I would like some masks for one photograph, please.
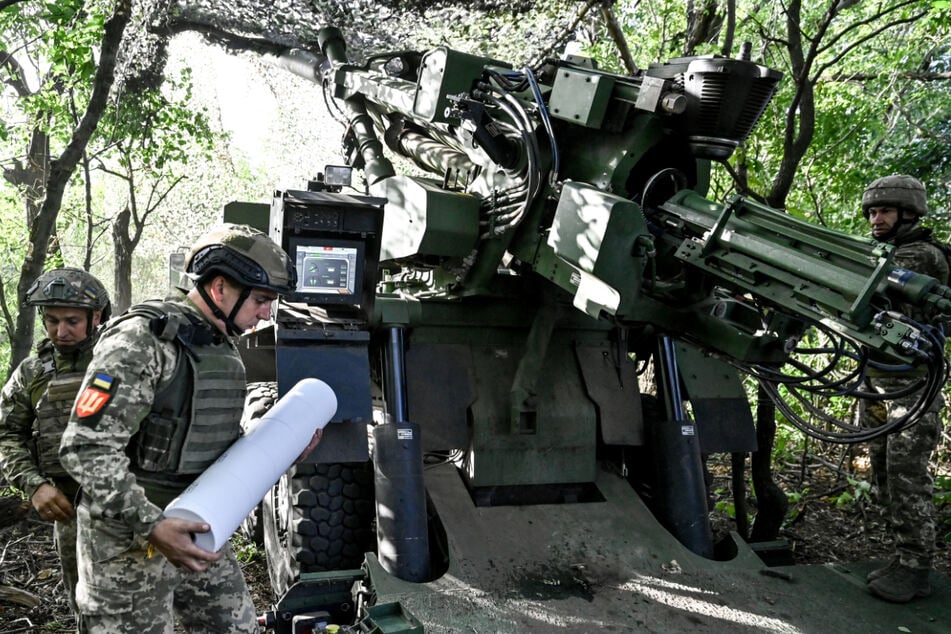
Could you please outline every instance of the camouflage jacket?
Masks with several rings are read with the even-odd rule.
[[[933,277],[941,284],[947,284],[949,280],[949,267],[948,260],[941,248],[932,242],[931,229],[915,224],[901,226],[895,236],[887,242],[896,246],[893,261],[896,265],[915,272]],[[930,316],[920,314],[920,311],[909,306],[901,306],[902,312],[916,320],[924,320]]]
[[[175,377],[178,355],[186,353],[178,343],[160,337],[154,333],[149,319],[144,316],[124,319],[120,317],[103,332],[90,363],[60,448],[60,457],[65,468],[82,486],[84,503],[89,504],[91,514],[123,521],[138,537],[147,537],[161,517],[163,509],[149,499],[143,486],[134,473],[129,454],[130,444],[152,411],[156,398]],[[196,305],[186,298],[174,299],[181,310],[208,322]],[[237,359],[239,355],[232,341],[222,337],[213,345],[226,347]],[[240,419],[233,423],[239,428]]]
[[[97,335],[93,335],[73,350],[66,352],[58,350],[46,338],[37,346],[37,350],[51,349],[54,368],[53,372],[48,371],[40,354],[29,357],[20,363],[14,371],[0,393],[0,467],[7,481],[30,497],[41,484],[49,482],[49,477],[41,469],[36,454],[37,404],[44,394],[50,381],[54,376],[85,371],[91,358]],[[59,445],[59,438],[44,438],[44,445]]]

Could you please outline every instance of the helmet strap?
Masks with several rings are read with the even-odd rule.
[[[234,328],[235,332],[229,334],[236,335],[242,334],[238,328],[234,320],[242,306],[249,296],[252,288],[248,286],[244,286],[226,322],[226,326],[230,329]]]
[[[241,330],[233,320],[236,316],[244,302],[250,294],[250,287],[243,287],[241,292],[230,315],[226,315],[210,296],[203,284],[196,284],[195,287],[202,298],[211,311],[213,315],[224,323],[228,336],[236,336],[241,334]]]

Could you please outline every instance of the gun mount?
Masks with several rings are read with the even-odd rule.
[[[275,61],[319,85],[343,125],[345,162],[365,175],[366,191],[344,195],[335,177],[314,183],[313,191],[276,192],[272,206],[247,221],[269,230],[297,261],[302,285],[277,311],[274,327],[247,338],[249,379],[276,382],[280,393],[308,375],[323,379],[337,391],[339,412],[312,458],[288,472],[262,504],[261,517],[273,587],[283,599],[271,616],[278,630],[292,631],[277,615],[299,615],[304,596],[318,593],[330,621],[347,621],[387,593],[388,579],[426,586],[424,603],[437,601],[429,590],[460,574],[460,560],[483,561],[454,542],[451,530],[466,532],[492,516],[534,534],[506,509],[517,505],[567,525],[588,517],[566,507],[618,499],[616,485],[605,480],[602,464],[610,463],[642,494],[683,557],[711,560],[716,556],[707,514],[701,453],[755,451],[752,417],[737,369],[759,379],[790,421],[825,441],[857,442],[910,425],[939,392],[947,374],[940,331],[896,311],[903,304],[939,316],[951,314],[951,289],[892,264],[889,247],[805,223],[742,195],[723,203],[706,199],[713,162],[725,161],[746,138],[767,106],[781,75],[747,58],[700,57],[671,60],[626,77],[601,71],[582,58],[547,61],[535,70],[440,47],[423,53],[400,51],[352,64],[338,30],[322,30],[317,51],[289,50]],[[883,360],[924,369],[918,405],[896,424],[871,430],[834,417],[815,402],[850,396],[872,398],[862,390],[866,370]],[[641,395],[637,369],[650,361],[656,373],[656,395]],[[503,581],[488,555],[478,580],[463,580],[486,588]],[[655,529],[630,500],[623,502],[644,539]],[[423,477],[423,464],[440,463],[439,475]],[[411,164],[399,174],[389,155]],[[783,399],[805,403],[805,416]],[[348,587],[363,588],[353,602]],[[372,426],[372,453],[365,433]]]

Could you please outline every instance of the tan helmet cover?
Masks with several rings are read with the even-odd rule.
[[[102,321],[107,321],[111,305],[109,295],[103,284],[94,276],[83,269],[66,267],[54,269],[45,272],[36,279],[27,292],[25,299],[27,305],[42,307],[71,307],[103,312]]]
[[[211,229],[196,241],[186,257],[185,268],[190,277],[197,281],[216,273],[224,274],[246,286],[269,289],[281,294],[291,293],[296,287],[297,279],[296,268],[283,250],[263,232],[246,225],[224,223]]]

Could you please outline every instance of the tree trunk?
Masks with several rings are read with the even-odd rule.
[[[10,365],[7,372],[7,377],[31,351],[35,324],[35,309],[22,302],[34,280],[42,273],[48,244],[43,245],[43,259],[33,257],[36,250],[35,229],[38,224],[51,222],[40,203],[43,198],[45,185],[49,174],[49,136],[39,127],[35,127],[32,133],[25,166],[19,165],[15,170],[6,170],[4,175],[7,182],[24,188],[26,225],[28,232],[27,250],[21,269],[16,288],[16,299],[19,309],[14,323],[9,325],[13,330],[10,340],[11,348]],[[47,237],[52,234],[50,228],[46,233]]]
[[[131,211],[127,205],[114,219],[112,230],[114,242],[114,255],[115,263],[113,285],[114,285],[112,302],[114,314],[118,315],[126,311],[131,304],[132,255],[134,248],[134,244],[129,235]]]
[[[684,55],[689,56],[695,55],[696,47],[705,42],[712,42],[716,40],[722,24],[723,18],[718,12],[719,6],[718,0],[702,0],[699,9],[694,1],[687,2],[687,31],[684,49]]]
[[[726,27],[721,50],[721,54],[728,57],[734,57],[733,50],[736,28],[736,4],[735,0],[728,0],[726,4]]]
[[[813,80],[810,75],[815,58],[815,42],[810,50],[804,46],[801,14],[802,0],[792,0],[786,7],[787,36],[786,40],[792,71],[790,75],[797,88],[791,103],[786,110],[786,122],[783,146],[783,157],[766,198],[768,205],[778,209],[785,209],[787,198],[802,159],[812,143],[815,129],[815,104]]]
[[[28,250],[21,267],[16,296],[21,299],[44,267],[54,229],[66,187],[106,107],[108,96],[113,84],[118,53],[123,34],[131,16],[130,0],[119,0],[113,15],[105,24],[99,62],[88,106],[69,143],[59,158],[51,162],[45,189],[45,197],[34,222],[30,225]],[[22,306],[16,321],[16,327],[12,339],[11,356],[8,374],[27,356],[32,347],[35,315],[32,309]]]

